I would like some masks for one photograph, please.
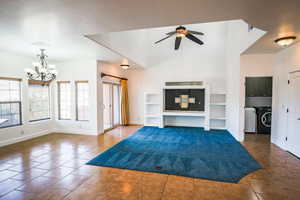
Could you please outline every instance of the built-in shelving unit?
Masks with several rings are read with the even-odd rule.
[[[216,129],[226,129],[227,127],[226,120],[227,122],[226,113],[226,93],[210,93],[209,86],[204,84],[203,86],[190,86],[192,87],[184,86],[168,86],[163,88],[162,93],[146,92],[144,95],[144,126],[154,126],[164,128],[162,127],[170,125],[181,126],[197,126],[204,127],[205,130]],[[163,106],[164,102],[163,97],[164,92],[166,88],[168,89],[173,88],[171,89],[201,88],[205,89],[205,103],[206,101],[204,112],[188,111],[164,111]]]
[[[205,103],[204,107],[204,111],[168,111],[164,110],[162,113],[161,123],[162,122],[161,128],[165,127],[166,126],[185,126],[198,127],[202,127],[206,130],[209,130],[209,122],[210,124],[209,112],[210,108],[209,103]],[[168,86],[164,86],[163,89],[163,93],[165,93],[165,90],[170,89],[204,89],[205,91],[204,101],[206,102],[210,102],[210,96],[209,85],[205,84],[197,85],[184,85]]]
[[[161,126],[162,114],[162,94],[160,93],[145,93],[144,96],[144,125],[147,126],[157,126],[157,127]]]
[[[210,94],[210,129],[226,129],[226,94],[224,93],[214,93]]]

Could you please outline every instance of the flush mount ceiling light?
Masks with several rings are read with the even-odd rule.
[[[56,77],[57,76],[57,72],[55,68],[55,65],[48,64],[46,60],[46,57],[49,57],[44,53],[45,51],[45,49],[40,49],[41,53],[42,54],[37,55],[39,59],[39,62],[33,62],[34,70],[30,68],[25,69],[26,74],[27,72],[28,79],[32,80],[45,82],[49,82],[53,81]]]
[[[285,47],[290,45],[295,41],[296,37],[297,36],[287,36],[289,37],[284,37],[276,39],[274,42],[280,46],[281,46]]]
[[[120,66],[123,68],[121,69],[125,69],[125,70],[129,68],[130,68],[130,66],[127,59],[123,59],[123,60]]]

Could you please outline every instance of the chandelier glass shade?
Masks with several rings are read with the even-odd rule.
[[[57,71],[55,67],[55,65],[48,64],[46,60],[47,56],[48,57],[45,53],[45,49],[40,49],[41,53],[38,55],[37,55],[39,59],[39,62],[33,62],[34,69],[28,68],[24,69],[27,74],[29,80],[32,80],[45,82],[49,82],[54,81],[57,75]]]

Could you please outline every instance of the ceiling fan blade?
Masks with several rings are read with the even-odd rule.
[[[176,31],[174,31],[166,33],[166,35],[172,35],[176,33]]]
[[[204,35],[204,33],[196,31],[191,31],[189,30],[188,32],[193,34],[200,35]]]
[[[186,37],[191,40],[199,44],[199,45],[203,45],[204,43],[199,39],[191,34],[187,34]]]
[[[181,42],[182,37],[176,37],[175,42],[175,50],[178,50]]]
[[[156,44],[172,36],[173,35],[168,35],[168,36],[157,41],[154,43]]]

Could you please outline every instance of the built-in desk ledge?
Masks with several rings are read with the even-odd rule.
[[[205,117],[206,115],[206,113],[204,112],[188,111],[164,111],[162,115],[165,116],[194,116]]]

